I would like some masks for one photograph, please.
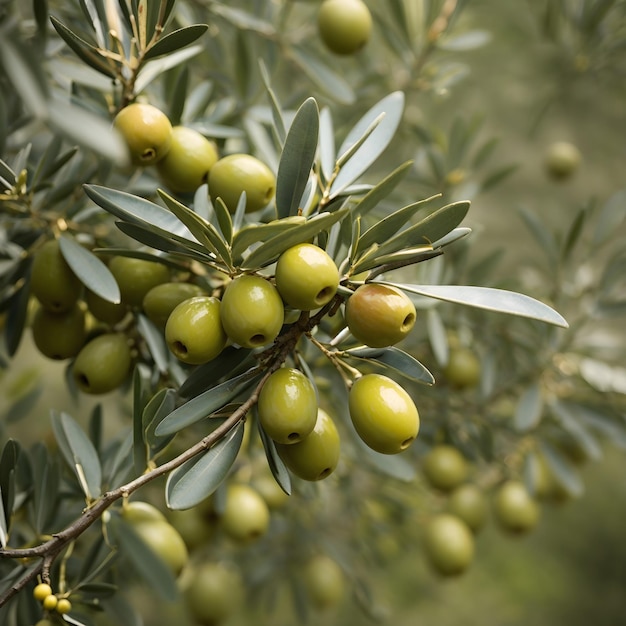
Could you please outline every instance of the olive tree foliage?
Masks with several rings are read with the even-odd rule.
[[[624,221],[624,191],[581,206],[569,221],[551,231],[532,208],[519,211],[536,242],[529,282],[497,274],[500,249],[477,255],[466,219],[472,197],[509,176],[514,164],[496,164],[497,141],[481,136],[479,125],[458,118],[444,139],[403,115],[419,98],[450,91],[469,71],[462,58],[489,38],[463,20],[466,2],[397,0],[370,4],[375,17],[377,54],[336,60],[315,37],[316,2],[242,2],[101,0],[10,2],[0,2],[0,308],[3,318],[2,367],[8,368],[30,329],[30,270],[34,254],[48,239],[57,239],[66,262],[85,287],[112,304],[120,300],[119,288],[105,261],[113,255],[159,260],[179,279],[220,294],[228,280],[244,273],[271,277],[275,261],[292,245],[312,241],[327,251],[341,271],[338,294],[322,309],[290,319],[273,344],[260,351],[231,345],[207,365],[187,366],[170,354],[161,331],[136,307],[117,328],[133,346],[133,371],[120,393],[131,405],[117,432],[104,434],[108,408],[100,404],[84,415],[68,361],[65,382],[77,405],[73,415],[49,407],[54,442],[22,445],[16,436],[43,390],[35,384],[13,399],[5,417],[0,469],[0,622],[27,625],[41,618],[41,606],[31,595],[38,579],[71,597],[73,610],[59,619],[72,624],[93,624],[103,607],[129,625],[139,621],[124,591],[135,572],[165,600],[179,597],[173,574],[123,524],[120,503],[162,476],[169,509],[195,508],[211,498],[218,518],[225,486],[232,477],[269,470],[290,501],[267,535],[250,547],[210,543],[199,548],[197,556],[234,554],[245,570],[251,598],[269,604],[276,579],[292,584],[295,610],[306,616],[301,583],[289,579],[289,570],[315,548],[336,554],[366,615],[377,617],[361,564],[385,558],[354,536],[357,523],[373,536],[391,522],[367,515],[369,499],[379,499],[398,519],[409,518],[417,502],[425,517],[444,505],[425,485],[420,460],[435,443],[452,443],[474,464],[475,481],[487,491],[511,476],[524,479],[530,491],[540,496],[545,463],[561,495],[580,496],[584,487],[576,462],[580,457],[600,459],[604,440],[626,447],[620,338],[607,349],[600,331],[624,313],[623,286],[626,250],[615,234]],[[149,102],[165,111],[172,123],[189,126],[217,142],[220,153],[247,152],[266,162],[277,175],[276,199],[259,214],[245,214],[245,196],[232,215],[220,201],[211,203],[206,184],[187,197],[164,189],[153,169],[131,167],[124,142],[110,125],[117,112],[135,100]],[[295,364],[316,384],[320,404],[336,418],[342,438],[341,465],[331,479],[311,484],[290,475],[273,443],[256,424],[255,405],[267,377],[284,364]],[[346,398],[352,379],[362,372],[381,372],[401,383],[415,399],[423,422],[416,443],[400,456],[383,456],[362,445],[349,420]],[[411,336],[398,347],[372,348],[358,344],[346,330],[341,314],[346,300],[364,281],[396,285],[413,299],[419,320]],[[470,389],[456,389],[443,374],[453,349],[468,346],[481,360],[481,382]],[[587,1],[583,3],[593,34],[618,3]],[[555,38],[559,19],[571,25],[571,13],[549,1],[546,17]]]

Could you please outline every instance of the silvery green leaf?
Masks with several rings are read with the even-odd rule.
[[[168,54],[185,47],[203,35],[209,27],[203,24],[194,24],[176,30],[158,39],[155,44],[149,47],[144,54],[144,59],[149,60],[164,55]]]
[[[524,432],[534,429],[538,425],[542,415],[543,405],[543,400],[540,386],[536,383],[531,383],[519,397],[513,418],[513,423],[516,430]]]
[[[412,161],[407,161],[398,167],[381,181],[374,186],[358,203],[353,209],[353,216],[362,216],[368,213],[372,209],[378,206],[397,186],[408,172],[412,165]]]
[[[144,91],[149,84],[160,75],[166,71],[192,58],[205,50],[203,45],[197,44],[172,53],[162,58],[150,61],[143,65],[138,75],[135,85],[135,93],[138,94]]]

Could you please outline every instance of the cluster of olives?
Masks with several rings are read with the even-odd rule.
[[[423,475],[431,487],[447,496],[446,510],[436,514],[428,521],[424,537],[424,548],[427,559],[434,570],[444,576],[454,576],[463,573],[473,560],[475,549],[474,537],[483,527],[487,520],[489,509],[487,498],[483,490],[477,485],[467,481],[469,466],[463,454],[454,446],[446,444],[436,444],[425,456],[422,467]],[[539,518],[539,505],[521,481],[508,478],[496,488],[493,498],[493,514],[500,527],[506,532],[513,534],[523,534],[533,529]]]
[[[46,583],[38,583],[33,590],[33,596],[37,601],[41,602],[42,607],[47,613],[55,612],[61,616],[71,611],[72,607],[71,601],[64,595],[54,594],[51,586]],[[38,622],[36,626],[48,626],[51,622],[45,619]]]
[[[232,154],[219,158],[217,146],[195,129],[181,125],[173,126],[167,116],[155,106],[145,103],[136,102],[128,105],[119,111],[114,120],[114,127],[120,132],[128,147],[132,162],[137,165],[146,166],[154,165],[160,179],[166,187],[174,193],[185,194],[193,193],[203,184],[208,183],[212,200],[216,201],[219,196],[231,213],[235,211],[242,192],[246,191],[246,212],[250,213],[263,208],[272,200],[275,190],[275,178],[273,173],[264,163],[249,154]]]
[[[367,5],[361,0],[323,0],[318,12],[318,31],[321,39],[330,51],[339,55],[351,55],[356,53],[366,45],[370,38],[373,20]]]

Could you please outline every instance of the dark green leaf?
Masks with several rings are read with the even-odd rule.
[[[257,368],[252,368],[246,372],[236,377],[226,381],[202,393],[176,409],[162,420],[155,430],[156,436],[163,436],[175,433],[184,428],[196,422],[208,417],[213,413],[224,406],[238,395],[253,385],[258,379],[259,373]]]
[[[67,236],[60,236],[59,241],[60,249],[64,258],[74,273],[84,285],[103,299],[113,303],[121,302],[119,288],[115,279],[107,267],[96,255]]]
[[[19,346],[27,320],[28,307],[30,300],[30,291],[28,283],[24,283],[12,297],[5,322],[5,341],[7,352],[9,356],[14,356]]]
[[[353,209],[354,216],[362,216],[368,213],[372,209],[378,206],[396,187],[401,181],[410,169],[413,163],[412,161],[407,161],[401,165],[388,175],[371,189],[359,202]]]
[[[279,455],[274,442],[265,432],[261,425],[257,420],[258,429],[271,473],[281,488],[287,495],[291,495],[292,490],[290,474],[282,459]]]
[[[215,491],[227,476],[239,452],[243,439],[244,423],[240,420],[225,436],[205,452],[187,461],[169,474],[166,486],[166,501],[169,508],[176,510],[188,509],[203,501]]]
[[[7,527],[10,516],[13,510],[15,491],[15,473],[20,452],[20,446],[18,442],[10,438],[4,446],[0,458],[0,495],[4,512],[3,516]]]
[[[146,467],[149,456],[144,434],[143,415],[145,407],[149,401],[151,390],[151,370],[146,364],[138,363],[133,372],[132,384],[133,398],[133,420],[132,443],[134,469],[134,473],[138,475],[142,474]]]
[[[526,295],[506,290],[492,288],[471,286],[396,284],[396,286],[410,293],[473,307],[524,317],[567,328],[568,324],[564,318],[552,308]]]
[[[435,379],[425,366],[412,356],[396,347],[377,348],[361,347],[345,351],[345,355],[355,359],[364,360],[382,365],[386,369],[391,369],[409,379],[418,382],[430,385],[434,384]]]
[[[173,389],[165,388],[160,390],[153,396],[144,409],[142,417],[143,429],[145,436],[144,438],[146,442],[154,451],[158,451],[170,441],[171,437],[162,438],[156,436],[155,431],[156,425],[161,422],[163,418],[169,414],[175,409],[176,403],[176,395]]]
[[[587,215],[587,209],[583,207],[577,214],[570,226],[565,237],[565,238],[561,252],[561,257],[564,261],[568,259],[574,247],[580,238]]]
[[[33,519],[36,532],[40,536],[46,531],[48,522],[58,503],[58,492],[60,481],[59,467],[55,461],[49,454],[44,444],[40,442],[34,446],[30,456],[33,472],[36,479],[33,484],[33,501],[34,515]]]
[[[146,50],[144,57],[145,60],[150,60],[163,55],[166,55],[185,47],[193,42],[204,34],[209,27],[204,24],[194,24],[176,30],[161,38],[153,45]]]
[[[316,101],[312,98],[308,98],[299,108],[289,129],[283,148],[277,174],[276,193],[275,201],[279,218],[298,214],[303,193],[310,176],[317,149],[319,130],[319,114]]]
[[[60,449],[67,463],[74,472],[85,495],[88,500],[95,500],[101,493],[101,471],[100,462],[93,444],[75,420],[65,412],[58,413],[52,410],[51,417],[53,430]]]
[[[231,245],[233,241],[233,226],[232,217],[225,204],[221,198],[217,198],[215,203],[212,205],[218,222],[219,227],[225,241],[229,245]]]
[[[519,398],[513,418],[513,424],[517,431],[525,432],[534,429],[539,423],[542,415],[543,407],[543,400],[540,387],[538,383],[533,383],[526,388]]]

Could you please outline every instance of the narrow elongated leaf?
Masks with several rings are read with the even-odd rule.
[[[2,490],[0,487],[0,547],[4,549],[8,542],[8,525],[9,521],[6,515],[2,499]]]
[[[626,218],[626,189],[619,191],[611,196],[603,206],[597,218],[595,230],[593,236],[593,242],[595,246],[598,246],[606,241],[617,232],[618,227]]]
[[[192,58],[200,53],[204,50],[204,46],[200,44],[190,46],[169,54],[161,58],[150,60],[141,68],[135,84],[135,93],[140,93],[154,80],[163,73]]]
[[[165,388],[156,393],[148,403],[143,412],[142,419],[145,442],[154,450],[157,451],[170,441],[171,437],[161,438],[157,437],[154,432],[156,426],[163,418],[174,410],[176,403],[176,395],[173,389]]]
[[[581,447],[589,459],[598,460],[602,457],[602,450],[596,438],[590,431],[585,420],[587,413],[586,407],[571,402],[557,401],[550,403],[550,409],[560,424],[576,441]]]
[[[297,215],[304,190],[309,179],[317,148],[319,131],[319,114],[316,100],[309,97],[298,109],[290,127],[284,144],[278,168],[275,200],[279,219],[291,215]]]
[[[329,107],[324,107],[320,112],[319,123],[319,148],[321,172],[327,182],[330,179],[334,170],[335,162],[335,142],[332,117]]]
[[[101,495],[101,471],[100,462],[93,444],[77,422],[65,412],[57,413],[53,411],[51,415],[53,430],[60,449],[67,463],[74,472],[87,499],[92,501]]]
[[[145,340],[156,365],[158,369],[161,373],[167,373],[168,369],[168,357],[170,353],[166,344],[162,333],[147,316],[141,314],[137,314],[137,327],[141,335]]]
[[[411,168],[413,161],[407,161],[398,167],[370,190],[359,202],[353,209],[354,216],[362,216],[366,214],[375,207],[391,193],[401,181]]]
[[[520,397],[517,404],[513,419],[513,423],[516,430],[524,432],[533,429],[538,425],[541,418],[543,407],[543,401],[540,386],[536,383],[532,383],[524,392]]]
[[[44,444],[39,441],[31,452],[31,460],[33,471],[33,475],[37,477],[33,484],[34,491],[33,500],[35,531],[40,535],[45,532],[47,523],[51,515],[58,504],[58,493],[60,478],[58,465],[48,452]]]
[[[0,493],[4,512],[4,516],[7,521],[13,509],[15,489],[15,472],[21,447],[17,441],[9,439],[4,446],[0,458]]]
[[[380,364],[387,369],[391,369],[409,379],[418,382],[430,385],[434,384],[435,380],[433,376],[427,368],[415,358],[407,353],[396,347],[377,348],[361,347],[345,351],[345,355],[355,359],[361,359]]]
[[[579,473],[570,461],[556,448],[543,440],[540,445],[541,450],[549,468],[557,481],[568,493],[575,497],[581,496],[584,492],[584,485]]]
[[[232,379],[226,381],[206,391],[179,407],[163,419],[155,429],[155,435],[162,436],[172,434],[196,422],[209,416],[232,400],[239,394],[251,386],[258,380],[259,374],[257,368],[253,368]]]
[[[65,260],[79,280],[93,292],[105,300],[114,303],[119,303],[121,299],[119,288],[115,279],[105,264],[93,253],[76,242],[72,238],[62,235],[59,239],[59,246]]]
[[[281,488],[287,495],[291,495],[292,490],[291,483],[291,478],[288,470],[282,459],[279,455],[274,441],[269,437],[257,419],[257,422],[260,438],[262,442],[270,470],[273,476]]]
[[[275,236],[251,252],[242,263],[242,267],[252,269],[266,266],[275,261],[282,252],[295,245],[307,241],[322,231],[327,229],[344,217],[349,209],[341,209],[332,213],[321,213],[315,215],[304,223],[286,233]]]
[[[169,54],[187,46],[192,43],[204,34],[207,30],[208,26],[204,24],[194,24],[174,31],[162,37],[153,45],[148,48],[143,59],[150,60],[163,55]]]
[[[373,121],[384,112],[384,118],[363,144],[342,168],[332,184],[331,189],[331,196],[335,196],[362,175],[385,150],[394,136],[403,114],[404,106],[404,94],[400,92],[395,92],[385,97],[370,109],[357,123],[347,136],[339,150],[339,154],[346,152],[352,144],[356,143]]]
[[[198,504],[207,498],[216,490],[226,477],[234,462],[240,449],[243,440],[244,424],[241,420],[221,439],[208,450],[191,459],[170,473],[166,485],[166,501],[169,508],[176,510],[182,510],[190,508]]]
[[[267,241],[272,238],[278,235],[283,234],[292,229],[300,227],[304,222],[304,218],[294,216],[259,224],[251,224],[244,227],[235,234],[233,240],[233,256],[237,259],[253,244]]]
[[[558,246],[552,234],[534,213],[523,207],[519,207],[518,211],[525,224],[531,233],[542,248],[551,262],[555,262],[558,257]]]
[[[394,285],[410,293],[445,301],[537,320],[565,328],[569,327],[567,321],[557,312],[547,305],[535,299],[520,293],[494,288],[470,286],[440,285],[420,285],[387,283],[382,283]]]

